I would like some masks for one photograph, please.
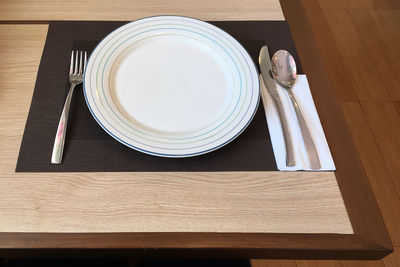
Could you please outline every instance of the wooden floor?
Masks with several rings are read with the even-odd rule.
[[[313,30],[316,36],[320,52],[324,59],[339,100],[356,144],[359,154],[385,221],[395,249],[394,253],[380,261],[276,261],[252,260],[252,267],[259,267],[275,266],[280,267],[306,267],[367,266],[396,267],[400,266],[400,73],[400,0],[302,0],[306,9]]]

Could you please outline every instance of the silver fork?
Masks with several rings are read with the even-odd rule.
[[[69,79],[71,86],[64,105],[62,113],[60,118],[56,135],[53,148],[51,163],[56,164],[60,164],[62,160],[66,133],[68,120],[69,112],[71,101],[75,86],[83,82],[84,71],[86,67],[87,53],[85,50],[83,59],[83,51],[75,51],[75,59],[74,56],[74,51],[72,51],[69,75]]]

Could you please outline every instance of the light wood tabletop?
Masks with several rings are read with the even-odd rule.
[[[29,109],[39,64],[48,28],[48,20],[118,20],[127,21],[153,15],[168,14],[189,16],[207,20],[289,20],[297,5],[287,1],[285,15],[278,0],[216,1],[161,1],[157,0],[145,1],[116,0],[110,5],[109,1],[36,1],[0,1],[0,125],[0,248],[77,248],[72,241],[55,243],[44,242],[46,235],[39,237],[28,234],[103,233],[127,234],[164,233],[199,233],[300,234],[316,234],[316,240],[328,236],[321,244],[321,250],[340,250],[345,237],[353,238],[347,250],[356,251],[363,249],[376,252],[369,257],[381,257],[390,251],[390,245],[376,205],[367,184],[363,182],[363,172],[356,157],[354,171],[350,173],[341,148],[331,150],[338,167],[338,172],[258,172],[126,173],[16,173],[15,169],[20,145]],[[380,237],[378,249],[371,244],[362,243],[358,238],[369,231],[361,222],[364,215],[377,227]],[[333,128],[341,123],[343,115],[331,125],[323,120],[329,119],[336,110],[328,110],[317,104],[330,146],[335,145]],[[221,246],[198,236],[187,242],[190,248],[203,247],[228,248],[221,240]],[[237,239],[235,247],[272,248],[271,242],[263,240],[251,244]],[[301,58],[305,61],[304,69],[314,69],[305,59],[307,54],[301,39],[293,35]],[[369,210],[364,213],[365,205],[361,205],[362,196],[351,196],[349,192],[360,184],[367,204],[372,203]],[[281,248],[297,249],[303,246],[289,238]],[[186,247],[186,245],[176,246],[172,243],[148,242],[150,247]],[[136,248],[141,246],[131,241],[114,247]],[[318,248],[319,242],[311,242],[304,247],[312,250]],[[320,81],[310,75],[310,86],[317,85]],[[333,237],[338,238],[337,247],[328,245]],[[86,248],[101,248],[88,242]],[[253,257],[268,257],[268,255],[253,253]],[[316,102],[321,101],[322,96],[316,94]],[[304,19],[293,15],[293,21]],[[105,247],[115,246],[106,242]],[[361,210],[355,211],[358,204]]]
[[[223,0],[209,1],[189,0],[185,1],[173,0],[164,1],[156,0],[135,0],[131,1],[125,0],[119,0],[111,2],[106,0],[94,0],[82,1],[76,0],[70,1],[54,0],[50,2],[41,0],[27,1],[7,1],[0,1],[0,20],[13,22],[28,21],[36,22],[54,20],[105,20],[128,21],[150,16],[159,15],[177,15],[193,17],[204,20],[283,20],[284,18],[280,4],[278,0],[268,0],[264,1],[256,0],[248,0],[244,2],[241,0]]]

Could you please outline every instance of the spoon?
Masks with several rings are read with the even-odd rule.
[[[313,141],[301,111],[295,98],[292,92],[292,87],[296,80],[297,72],[295,60],[289,52],[284,50],[278,50],[273,56],[271,60],[272,69],[271,71],[274,78],[276,82],[287,90],[290,98],[295,110],[300,127],[306,149],[308,160],[310,164],[310,169],[320,169],[321,167],[318,155]]]

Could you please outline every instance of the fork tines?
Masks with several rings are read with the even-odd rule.
[[[85,70],[86,66],[87,56],[87,52],[85,51],[79,51],[78,50],[74,51],[72,51],[71,56],[70,70],[69,74],[72,75],[82,75]],[[84,54],[84,59],[82,59],[82,58]],[[75,58],[74,56],[74,52],[75,52]],[[79,64],[79,68],[78,70],[78,66]],[[74,66],[75,64],[75,68]],[[82,68],[83,66],[83,70]]]

